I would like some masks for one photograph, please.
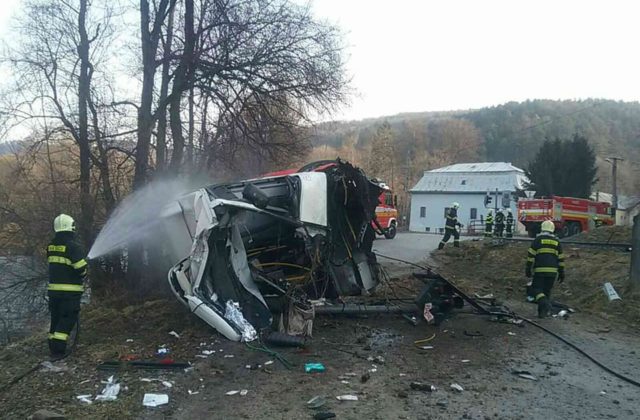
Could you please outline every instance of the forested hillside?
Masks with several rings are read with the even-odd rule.
[[[313,141],[312,157],[329,157],[336,154],[355,160],[371,172],[388,179],[392,170],[396,189],[401,190],[415,181],[424,170],[448,164],[470,161],[506,161],[523,168],[527,166],[545,138],[569,139],[576,133],[586,137],[595,149],[598,158],[599,174],[598,189],[609,191],[611,182],[610,166],[604,159],[608,156],[618,155],[626,159],[620,166],[621,188],[623,193],[637,193],[639,188],[640,148],[640,103],[632,103],[603,100],[564,101],[533,100],[520,103],[512,102],[503,105],[475,110],[446,112],[405,114],[353,122],[341,122],[325,123],[317,126]],[[383,130],[387,122],[391,146],[382,151],[373,145]]]

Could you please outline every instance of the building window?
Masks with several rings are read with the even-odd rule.
[[[470,211],[470,218],[471,220],[475,220],[477,217],[477,208],[471,208]]]
[[[461,185],[466,185],[466,180],[462,180],[461,183]]]
[[[426,216],[426,207],[420,207],[420,218],[425,218]]]

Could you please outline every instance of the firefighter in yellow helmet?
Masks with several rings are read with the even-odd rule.
[[[87,273],[87,262],[80,246],[75,240],[75,221],[70,215],[61,214],[54,219],[53,225],[55,234],[47,248],[47,255],[49,270],[49,278],[48,291],[51,320],[48,343],[52,358],[64,357],[69,336],[77,323],[80,309],[80,301],[84,288],[83,284]]]
[[[534,239],[528,251],[525,274],[529,278],[533,277],[531,288],[534,301],[538,303],[538,316],[541,318],[548,316],[551,308],[550,296],[554,283],[557,279],[559,283],[563,282],[565,277],[565,265],[563,251],[559,240],[554,234],[555,226],[552,221],[548,220],[543,222],[541,228],[542,232]]]
[[[443,238],[439,244],[438,249],[443,249],[446,243],[452,235],[454,238],[454,247],[459,247],[459,242],[460,234],[457,228],[462,226],[462,224],[458,222],[457,211],[459,207],[459,203],[455,202],[450,206],[446,213],[445,229],[445,233]]]

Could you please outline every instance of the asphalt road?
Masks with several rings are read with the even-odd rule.
[[[383,237],[379,237],[373,244],[373,251],[382,254],[412,262],[417,263],[430,260],[429,254],[438,247],[439,242],[442,238],[442,235],[406,232],[399,232],[394,239],[388,240]],[[445,246],[453,247],[453,238]],[[461,236],[461,240],[469,239]]]

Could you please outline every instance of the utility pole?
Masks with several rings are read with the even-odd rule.
[[[633,220],[632,240],[631,247],[632,245],[631,255],[630,278],[630,283],[631,289],[635,292],[640,291],[640,215],[636,215]]]
[[[612,182],[613,186],[612,197],[612,205],[614,209],[618,209],[618,202],[617,179],[617,161],[623,161],[624,159],[617,157],[610,157],[605,159],[612,164]]]

